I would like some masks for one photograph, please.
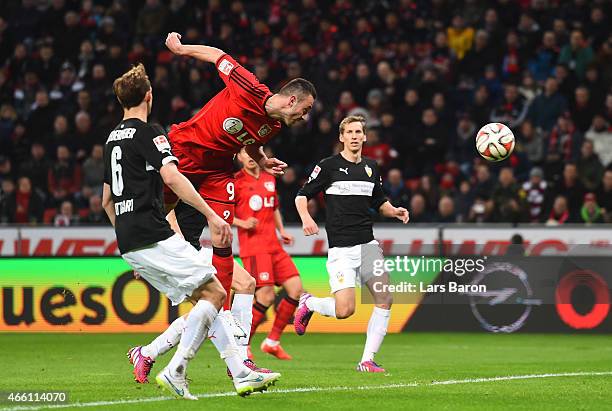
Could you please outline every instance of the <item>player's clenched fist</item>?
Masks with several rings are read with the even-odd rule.
[[[233,236],[230,224],[229,224],[223,219],[217,215],[215,215],[208,220],[208,221],[211,232],[215,233],[219,235],[223,244],[231,244]]]
[[[319,230],[318,226],[314,220],[309,220],[311,221],[304,222],[303,225],[303,231],[306,236],[308,236],[318,234]]]
[[[175,32],[172,32],[168,34],[166,39],[165,44],[168,49],[175,54],[180,55],[182,52],[182,48],[183,46],[180,40],[181,39],[181,35]]]
[[[401,220],[403,224],[406,224],[409,220],[409,214],[408,210],[402,207],[397,207],[395,210],[395,217],[400,220]]]

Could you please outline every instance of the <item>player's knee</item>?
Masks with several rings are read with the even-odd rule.
[[[219,310],[224,304],[227,298],[227,294],[225,290],[218,281],[211,281],[204,286],[201,290],[200,299],[204,299],[210,302]]]
[[[268,286],[260,288],[256,292],[256,300],[261,304],[267,307],[273,304],[275,299],[274,289],[271,287],[266,287]]]
[[[238,293],[243,294],[254,294],[256,286],[256,280],[252,276],[248,275],[242,276],[234,275],[232,284],[232,288]]]
[[[379,296],[378,297],[375,305],[380,308],[389,310],[391,308],[393,301],[391,294],[388,294]]]
[[[355,310],[355,306],[353,305],[348,304],[346,305],[336,305],[336,317],[339,319],[344,319],[348,318],[354,314]]]

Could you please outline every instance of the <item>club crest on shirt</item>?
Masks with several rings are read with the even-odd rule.
[[[269,279],[270,274],[267,272],[263,272],[259,273],[259,279],[262,281],[268,281]]]
[[[157,149],[161,152],[165,150],[169,150],[171,149],[170,145],[168,141],[164,135],[159,135],[153,139],[153,141]]]
[[[218,67],[219,71],[226,75],[229,75],[231,71],[234,67],[234,64],[233,64],[229,61],[227,59],[223,59],[220,63]]]
[[[242,130],[244,126],[242,121],[240,119],[232,117],[228,117],[230,118],[226,118],[223,122],[223,129],[230,134],[236,134]]]
[[[265,187],[267,191],[272,192],[276,191],[275,190],[275,183],[272,181],[267,181],[269,182],[264,182],[264,187]]]
[[[365,165],[365,171],[369,178],[370,177],[372,176],[372,168],[371,168],[367,165]]]
[[[259,137],[263,137],[270,133],[272,130],[272,129],[268,124],[264,124],[259,128],[258,133]]]
[[[263,205],[263,201],[262,197],[256,194],[249,199],[249,206],[253,211],[257,211],[261,210]]]
[[[336,275],[338,281],[341,285],[344,281],[344,273],[340,272],[339,271]]]

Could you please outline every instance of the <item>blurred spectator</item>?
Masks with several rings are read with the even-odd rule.
[[[595,194],[591,193],[587,193],[584,197],[584,201],[582,207],[580,211],[580,222],[583,222],[587,224],[600,223],[604,223],[603,212],[597,202]]]
[[[599,157],[604,167],[607,167],[612,161],[612,129],[605,119],[603,115],[600,114],[596,114],[593,119],[592,125],[586,133],[585,138],[593,142],[593,150]]]
[[[464,180],[460,183],[458,192],[455,197],[455,209],[457,217],[457,222],[467,222],[471,207],[474,201],[474,197],[472,188],[468,180]]]
[[[83,185],[92,188],[94,192],[96,192],[101,195],[104,176],[104,174],[103,145],[95,144],[92,149],[90,157],[85,160],[82,167],[82,173],[83,177],[82,181]]]
[[[523,211],[522,202],[519,196],[519,190],[516,184],[513,173],[513,169],[509,167],[505,167],[499,172],[498,183],[494,189],[492,194],[492,198],[494,209],[493,214],[496,221],[504,221],[516,223],[521,222],[523,218]]]
[[[440,223],[456,223],[456,216],[454,208],[454,202],[452,197],[444,195],[440,198],[438,206],[438,210],[436,216],[434,217],[434,221]]]
[[[544,132],[540,129],[535,129],[531,121],[527,120],[521,124],[520,131],[516,135],[518,146],[517,151],[522,150],[526,155],[528,161],[534,165],[539,165],[543,162],[545,153],[545,137]]]
[[[565,163],[576,160],[578,156],[578,149],[581,145],[582,137],[577,131],[570,117],[564,115],[558,118],[557,124],[552,130],[548,139],[547,155],[545,160],[546,166],[546,177],[551,178],[559,175]]]
[[[419,170],[429,171],[434,164],[443,161],[445,154],[445,149],[448,143],[447,129],[440,123],[435,112],[431,107],[423,111],[421,124],[417,126],[416,135],[418,142],[418,158]]]
[[[9,179],[14,180],[16,174],[14,169],[13,168],[10,158],[2,155],[0,155],[0,181],[2,181],[6,179]]]
[[[50,104],[49,97],[46,91],[41,90],[36,93],[35,102],[32,107],[32,110],[29,115],[26,124],[27,134],[30,139],[37,140],[42,138],[47,131],[52,127],[54,116],[54,109]]]
[[[421,177],[418,188],[414,191],[420,194],[424,197],[426,210],[432,213],[436,211],[438,206],[439,198],[439,192],[437,186],[434,181],[434,176],[427,174]]]
[[[493,222],[492,218],[493,206],[492,202],[487,200],[481,196],[477,195],[472,206],[468,215],[468,222],[475,223],[480,223]]]
[[[168,16],[168,12],[165,5],[161,4],[160,0],[146,0],[144,7],[139,11],[136,23],[136,34],[144,38],[146,42],[151,41],[157,36],[161,34],[165,26],[166,20]]]
[[[574,100],[571,109],[572,117],[578,130],[583,133],[587,131],[591,124],[595,108],[590,99],[589,91],[585,86],[580,86],[575,91]]]
[[[602,178],[604,172],[604,168],[598,156],[593,149],[593,143],[589,140],[585,140],[582,145],[581,152],[581,156],[576,162],[579,178],[586,190],[591,192],[595,190],[599,184]]]
[[[497,53],[494,46],[492,46],[487,31],[483,30],[479,30],[476,34],[473,47],[468,51],[459,65],[460,73],[465,76],[474,80],[482,76],[486,67],[495,64],[497,59]]]
[[[573,219],[571,218],[567,203],[566,197],[559,195],[554,199],[553,207],[548,216],[548,219],[546,220],[546,224],[552,226],[560,225],[566,223],[573,222]]]
[[[500,105],[494,108],[490,118],[490,122],[499,122],[505,124],[511,129],[518,128],[526,116],[528,108],[528,105],[525,100],[518,92],[517,86],[513,84],[506,84],[504,88],[504,97]]]
[[[596,192],[596,196],[598,204],[602,207],[602,211],[606,222],[612,222],[612,170],[606,170],[603,177],[602,181]]]
[[[474,35],[474,29],[471,27],[466,27],[463,17],[459,15],[455,15],[452,20],[452,25],[447,30],[449,48],[453,51],[458,60],[461,60],[465,55],[467,51],[471,48]]]
[[[81,189],[81,167],[71,158],[69,150],[66,146],[60,145],[57,149],[57,156],[56,160],[52,165],[49,171],[48,180],[48,187],[55,203],[58,204],[70,198]]]
[[[10,203],[15,191],[15,184],[13,180],[9,179],[5,179],[0,182],[0,223],[4,224],[8,224],[10,221],[9,207]]]
[[[42,222],[44,208],[42,199],[38,195],[32,188],[31,183],[28,177],[19,177],[17,185],[17,190],[7,196],[6,203],[6,219],[8,223],[29,224]]]
[[[54,226],[59,227],[64,227],[78,225],[79,221],[79,217],[74,213],[74,209],[73,204],[69,201],[63,201],[60,206],[59,212],[54,218]]]
[[[559,58],[559,62],[567,65],[571,71],[575,72],[578,79],[583,79],[587,66],[594,58],[594,54],[592,49],[585,40],[583,34],[579,29],[572,31],[569,44],[566,44],[561,50]]]
[[[533,57],[529,62],[528,66],[536,81],[541,82],[553,75],[555,65],[558,59],[559,49],[556,43],[555,33],[551,31],[546,31],[543,35],[541,44]]]
[[[529,180],[523,183],[521,196],[524,198],[527,204],[528,216],[529,221],[533,223],[540,222],[542,218],[545,204],[545,200],[548,186],[547,182],[543,179],[544,175],[543,170],[537,166],[530,170]]]
[[[529,108],[528,117],[532,122],[534,127],[549,131],[553,128],[558,118],[567,108],[567,101],[558,91],[558,85],[557,81],[553,76],[546,79],[544,91],[534,99]]]
[[[490,117],[492,109],[491,108],[491,100],[487,88],[483,85],[478,87],[475,91],[472,104],[470,106],[469,114],[478,128],[483,126],[489,122]]]
[[[474,188],[474,192],[475,196],[480,197],[484,199],[488,199],[491,195],[494,185],[493,179],[492,179],[488,165],[483,163],[476,166],[475,181]]]
[[[87,215],[81,222],[85,225],[109,225],[110,223],[107,215],[102,206],[102,199],[100,195],[94,195],[89,198],[89,207]]]
[[[401,170],[394,168],[388,171],[386,180],[383,183],[383,189],[392,204],[397,207],[409,208],[410,200],[410,193],[406,187],[403,180]]]
[[[424,223],[431,222],[432,220],[430,213],[427,211],[426,206],[425,198],[421,193],[417,193],[412,196],[410,202],[410,206],[409,210],[411,223]]]
[[[551,189],[554,196],[563,196],[566,202],[566,207],[569,211],[572,219],[574,219],[578,213],[582,204],[584,193],[585,195],[585,189],[578,176],[577,167],[575,163],[566,163],[564,167],[562,179]]]
[[[388,144],[380,141],[379,134],[379,129],[374,128],[367,130],[367,139],[363,147],[363,155],[376,160],[382,172],[385,172],[389,167],[394,159],[397,158],[398,154],[396,150]]]
[[[471,172],[471,167],[475,152],[474,140],[477,131],[476,126],[469,116],[470,115],[462,115],[457,126],[452,143],[452,148],[449,153],[451,159],[452,159],[458,163],[462,172],[468,176]]]
[[[43,145],[39,143],[33,143],[31,147],[31,157],[26,162],[22,163],[19,170],[19,174],[29,178],[34,189],[40,193],[45,193],[48,186],[48,175],[50,166],[50,162],[45,156],[45,149]]]

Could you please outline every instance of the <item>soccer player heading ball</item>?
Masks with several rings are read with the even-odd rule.
[[[225,354],[224,359],[234,375],[234,383],[239,395],[262,390],[277,380],[280,374],[266,374],[251,370],[243,363],[230,325],[219,312],[226,298],[226,293],[216,276],[211,262],[204,259],[189,243],[173,232],[165,218],[162,199],[163,183],[185,202],[193,206],[207,219],[213,231],[224,241],[231,241],[231,230],[229,224],[217,215],[199,195],[188,180],[178,171],[177,162],[162,127],[146,124],[153,102],[152,88],[143,66],[139,64],[114,82],[114,90],[124,110],[123,119],[109,135],[105,145],[104,166],[103,206],[115,230],[121,255],[144,279],[170,299],[173,305],[190,300],[194,305],[185,321],[176,352],[167,367],[156,376],[157,382],[176,396],[192,400],[198,399],[189,392],[186,374],[188,362],[193,359],[209,332],[216,336],[215,341]],[[150,371],[150,365],[139,351],[130,358]]]
[[[302,294],[294,321],[295,330],[298,335],[304,334],[313,312],[340,319],[349,318],[355,312],[355,287],[358,280],[367,287],[374,298],[375,306],[368,325],[366,342],[362,358],[357,367],[358,372],[385,372],[383,368],[374,362],[374,355],[379,350],[387,330],[392,302],[390,294],[375,292],[373,287],[374,281],[388,284],[388,274],[376,278],[373,274],[373,267],[363,260],[382,259],[382,251],[374,238],[370,209],[374,209],[384,216],[397,218],[405,224],[409,219],[408,211],[404,208],[393,206],[384,195],[381,184],[381,177],[375,160],[362,157],[362,148],[366,138],[366,125],[363,117],[349,116],[342,120],[339,129],[343,150],[338,154],[320,161],[295,199],[296,206],[303,224],[303,231],[306,236],[318,234],[319,228],[308,212],[307,201],[323,190],[327,206],[326,227],[329,245],[327,267],[333,297],[317,298],[307,293]]]

